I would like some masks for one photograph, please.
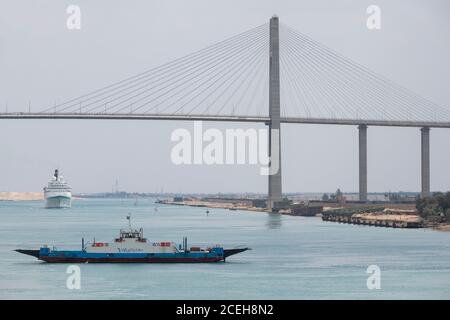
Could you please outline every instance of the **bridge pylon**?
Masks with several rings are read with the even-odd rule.
[[[368,200],[367,191],[367,125],[358,125],[359,137],[359,200],[365,202]]]
[[[430,127],[422,127],[421,130],[421,198],[425,198],[430,196]]]
[[[281,152],[280,99],[280,70],[279,47],[279,21],[278,17],[274,15],[270,20],[269,61],[270,66],[269,71],[269,141],[270,172],[268,178],[268,197],[267,206],[269,210],[274,210],[274,203],[282,200],[282,187],[281,164]]]

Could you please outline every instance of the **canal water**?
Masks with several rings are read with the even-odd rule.
[[[141,199],[135,204],[135,199],[123,200],[91,199],[75,200],[71,209],[43,209],[43,202],[0,202],[0,299],[267,299],[450,299],[450,233],[421,229],[392,229],[323,222],[317,217],[295,217],[253,212],[210,209],[208,216],[204,208],[159,205],[156,212],[153,200]],[[68,264],[47,264],[13,251],[17,248],[37,248],[44,244],[61,248],[80,248],[82,236],[87,240],[110,241],[117,236],[119,229],[127,226],[126,216],[130,212],[134,227],[143,227],[145,236],[150,240],[182,242],[182,237],[187,236],[190,245],[207,245],[220,243],[227,247],[246,245],[254,249],[231,257],[225,263],[203,264],[80,264],[81,288],[71,290],[66,287]],[[368,289],[367,280],[370,275],[366,271],[371,264],[380,267],[380,289]]]

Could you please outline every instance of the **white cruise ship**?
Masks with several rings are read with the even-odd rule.
[[[44,189],[44,196],[46,203],[46,208],[67,208],[71,207],[71,189],[68,185],[64,180],[62,176],[59,175],[58,169],[56,169],[54,175],[52,179]]]

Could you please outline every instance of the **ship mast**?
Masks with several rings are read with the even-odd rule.
[[[129,225],[130,230],[132,230],[131,223],[131,214],[130,212],[127,216],[127,218]]]

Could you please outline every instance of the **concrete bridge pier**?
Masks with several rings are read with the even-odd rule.
[[[367,143],[367,125],[358,125],[359,135],[359,201],[367,201]]]
[[[422,127],[421,130],[421,197],[424,198],[430,196],[430,127]]]
[[[277,16],[273,16],[270,20],[269,75],[269,115],[270,119],[269,124],[269,148],[270,166],[271,172],[268,177],[268,197],[267,206],[269,210],[274,210],[274,203],[282,200],[282,187],[281,164],[281,159],[280,108],[280,75],[279,52],[279,20]]]

